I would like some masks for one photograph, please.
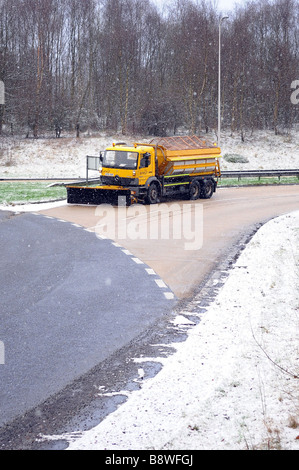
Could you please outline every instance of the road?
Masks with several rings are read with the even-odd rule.
[[[5,349],[5,363],[0,365],[0,426],[34,407],[50,396],[54,394],[126,345],[143,331],[151,326],[157,318],[170,311],[175,301],[173,294],[167,287],[161,284],[159,277],[146,271],[146,266],[108,241],[97,238],[94,233],[87,232],[81,227],[41,215],[26,213],[17,215],[0,211],[0,235],[1,257],[0,271],[1,293],[1,314],[0,339]]]
[[[219,189],[210,200],[199,200],[195,202],[185,201],[175,201],[167,203],[168,207],[173,207],[178,216],[173,219],[175,225],[182,224],[184,213],[184,207],[190,205],[197,226],[202,233],[202,244],[198,250],[186,249],[189,235],[191,241],[195,230],[191,228],[190,233],[177,239],[154,237],[135,239],[129,237],[121,238],[117,237],[118,229],[114,239],[151,267],[170,287],[177,297],[182,299],[191,296],[194,288],[198,286],[223,257],[227,255],[238,242],[243,234],[249,233],[255,224],[263,223],[273,217],[295,210],[299,210],[299,186],[272,186],[227,188]],[[45,211],[44,214],[75,222],[98,232],[103,219],[95,207],[66,205],[58,208]],[[153,228],[153,234],[157,234],[155,229],[161,222],[157,216],[158,207],[146,206],[147,216],[144,215],[144,206],[140,214],[134,215],[134,205],[129,210],[131,219]],[[113,218],[114,208],[108,208],[112,214],[111,220],[115,220],[117,225],[125,216]],[[165,223],[172,215],[170,209],[161,215]],[[200,204],[203,209],[202,221],[199,213],[194,215],[195,209]],[[103,221],[108,222],[109,218]]]
[[[260,187],[219,189],[212,199],[204,201],[170,201],[166,204],[151,206],[111,207],[74,206],[67,205],[34,213],[16,215],[0,212],[1,274],[1,318],[0,340],[5,344],[5,365],[0,365],[1,382],[0,386],[1,424],[32,408],[111,356],[120,348],[126,346],[162,316],[172,310],[176,301],[192,298],[193,292],[226,256],[239,249],[240,239],[250,235],[257,225],[279,215],[299,209],[299,186]],[[172,291],[176,298],[171,298]]]

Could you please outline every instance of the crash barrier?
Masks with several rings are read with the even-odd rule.
[[[280,180],[281,177],[297,177],[299,180],[299,169],[279,170],[252,170],[230,171],[221,171],[221,178],[238,178],[238,180],[245,178],[254,177],[259,179],[263,177],[276,177]]]

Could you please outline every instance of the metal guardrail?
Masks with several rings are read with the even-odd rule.
[[[243,177],[255,177],[259,179],[262,177],[276,177],[280,180],[281,177],[289,177],[291,176],[299,178],[299,169],[293,169],[285,170],[280,169],[276,170],[252,170],[230,171],[221,171],[221,177],[226,178],[238,178],[239,180]]]
[[[36,177],[38,178],[0,178],[0,182],[20,182],[25,181],[23,182],[42,181],[70,181],[70,178],[63,178],[59,177],[57,178],[53,177],[49,178],[40,178]]]

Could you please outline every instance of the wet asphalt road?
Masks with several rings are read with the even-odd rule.
[[[142,206],[141,214],[147,213],[146,217],[141,217],[149,227],[154,229],[153,233],[174,224],[177,233],[181,233],[181,237],[150,237],[146,240],[129,237],[120,240],[115,236],[115,240],[155,270],[158,275],[165,281],[179,299],[187,298],[193,295],[193,290],[197,288],[220,262],[228,256],[233,248],[237,245],[239,238],[256,224],[264,223],[271,218],[299,209],[299,185],[274,186],[219,188],[212,198],[207,200],[187,201],[168,200],[167,205],[171,219],[166,211],[164,217],[155,215],[159,209],[159,205]],[[100,218],[93,206],[81,206],[66,204],[47,210],[43,210],[43,214],[77,223],[88,228],[97,228]],[[183,224],[179,216],[174,217],[171,212],[172,208],[176,208],[176,215],[182,214],[189,204],[193,215],[196,206],[202,206],[203,212],[202,224],[197,214],[193,221],[198,221],[196,233],[192,224],[188,232],[188,218],[186,218],[187,224]],[[203,243],[201,248],[194,251],[186,248],[186,243],[194,240],[202,228],[203,234]],[[130,223],[141,220],[137,209],[135,217],[134,212],[137,205],[126,208],[130,214]],[[119,221],[116,217],[116,226]],[[110,210],[115,211],[111,205]]]
[[[167,287],[159,287],[155,281],[159,276],[149,274],[146,270],[147,266],[113,245],[111,241],[98,239],[96,235],[70,223],[36,214],[27,213],[17,214],[0,211],[0,246],[1,252],[0,275],[1,288],[0,295],[0,338],[5,350],[5,363],[0,365],[0,426],[31,409],[103,361],[120,348],[126,345],[165,313],[170,313],[177,299],[169,299],[165,293],[171,293]]]

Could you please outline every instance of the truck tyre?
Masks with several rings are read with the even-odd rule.
[[[156,204],[159,200],[160,195],[160,191],[158,185],[154,182],[150,184],[147,192],[147,196],[145,200],[147,204]]]
[[[198,181],[193,181],[190,183],[189,190],[189,196],[190,200],[195,200],[199,198],[200,194],[200,186]]]
[[[201,186],[201,192],[200,197],[204,199],[208,199],[212,197],[214,190],[214,182],[210,179],[208,179],[203,182]]]

